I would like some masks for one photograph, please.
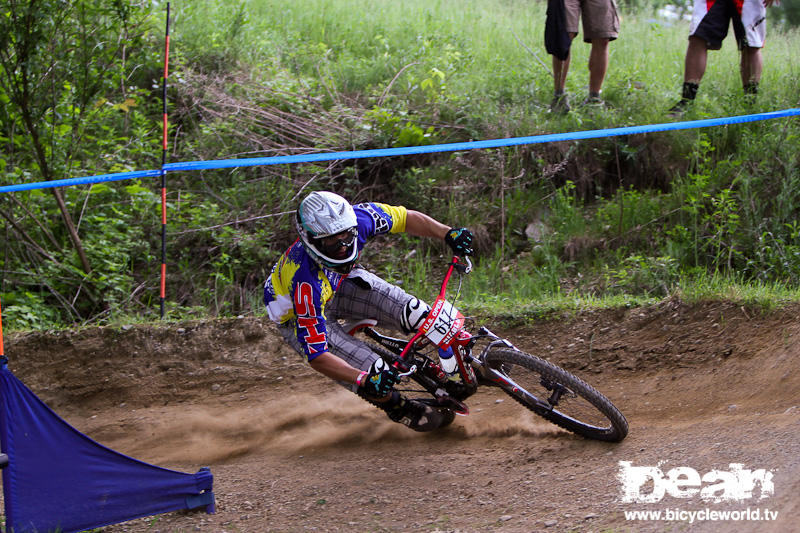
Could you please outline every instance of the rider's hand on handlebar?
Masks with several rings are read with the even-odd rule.
[[[475,252],[472,248],[473,234],[468,228],[451,228],[445,236],[445,242],[449,245],[456,255],[463,256],[467,256],[471,255]]]
[[[384,362],[382,359],[377,359],[371,366],[361,385],[361,389],[368,395],[376,397],[383,397],[387,395],[391,392],[393,387],[400,379],[397,371]]]

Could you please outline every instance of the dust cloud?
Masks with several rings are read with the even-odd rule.
[[[131,453],[159,463],[184,463],[219,464],[251,454],[270,452],[287,454],[333,452],[342,447],[368,446],[389,441],[407,441],[430,438],[428,434],[412,432],[386,418],[382,412],[350,392],[342,390],[315,396],[300,395],[243,408],[191,408],[181,417],[170,417],[169,423],[157,423],[148,427],[147,435],[137,443]],[[515,415],[496,415],[490,410],[456,418],[452,425],[436,434],[437,439],[536,437],[564,433],[553,425],[536,419],[534,415],[515,404]]]

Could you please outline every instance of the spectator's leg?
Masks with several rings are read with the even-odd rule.
[[[681,116],[685,111],[690,103],[694,101],[707,65],[708,45],[701,37],[690,36],[685,59],[684,82],[682,88],[681,100],[668,111],[671,116]]]
[[[702,39],[694,36],[690,36],[685,59],[685,63],[684,82],[689,83],[699,84],[704,76],[707,64],[708,47],[706,42]]]
[[[554,96],[550,106],[551,112],[558,113],[566,113],[570,111],[569,101],[565,89],[567,76],[569,69],[571,57],[571,52],[565,60],[559,60],[556,56],[552,56],[553,73],[554,83]],[[574,39],[577,33],[569,33],[570,38]]]
[[[590,74],[589,81],[589,87],[590,95],[595,95],[599,97],[608,67],[609,57],[608,52],[610,39],[593,39],[591,43],[591,48],[588,66]]]
[[[554,94],[560,94],[564,92],[571,59],[571,53],[569,54],[566,60],[561,60],[554,56],[552,58],[554,82]],[[577,34],[575,33],[569,33],[570,39],[574,39]]]
[[[752,103],[755,99],[762,74],[763,64],[761,49],[765,45],[766,31],[766,0],[743,0],[740,10],[733,16],[732,24],[741,55],[740,60],[740,66],[743,89],[746,96],[746,101]]]
[[[564,92],[567,75],[569,69],[571,54],[565,60],[561,60],[554,56],[552,58],[554,78],[554,92],[559,93]]]
[[[745,94],[755,95],[758,91],[758,86],[762,73],[763,65],[763,61],[760,48],[756,48],[744,46],[741,52],[741,74],[742,82]]]

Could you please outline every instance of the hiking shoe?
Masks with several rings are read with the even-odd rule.
[[[397,405],[386,410],[388,417],[392,420],[402,424],[416,431],[422,432],[431,431],[440,427],[444,421],[444,416],[440,411],[422,403],[403,397]]]
[[[563,115],[568,113],[571,109],[569,102],[569,98],[567,93],[563,93],[558,95],[554,95],[550,105],[550,112]]]

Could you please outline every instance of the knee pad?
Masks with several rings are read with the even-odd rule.
[[[406,334],[415,333],[421,325],[424,320],[427,316],[430,309],[429,305],[415,297],[406,303],[402,311],[400,319],[401,326]]]

